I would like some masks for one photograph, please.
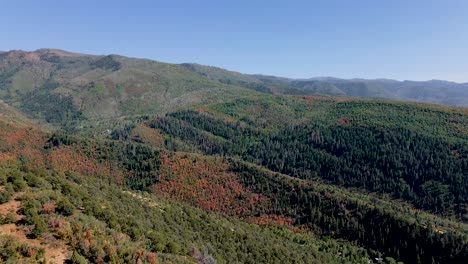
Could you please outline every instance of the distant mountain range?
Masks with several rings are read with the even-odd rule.
[[[425,102],[468,107],[468,85],[436,80],[423,82],[378,79],[374,80],[354,79],[349,80],[327,77],[304,79],[294,79],[271,76],[243,74],[215,67],[193,64],[172,64],[143,59],[130,58],[117,55],[102,56],[81,54],[55,49],[40,49],[32,52],[14,50],[0,53],[0,99],[35,118],[43,119],[50,123],[61,123],[79,119],[101,119],[143,114],[159,114],[194,105],[260,94],[281,94],[303,96],[312,95],[346,97],[360,97]]]
[[[398,100],[422,102],[459,106],[468,106],[468,83],[458,83],[438,80],[422,81],[400,81],[388,79],[342,79],[331,77],[319,77],[307,79],[294,79],[274,76],[260,75],[245,75],[234,72],[227,71],[223,69],[195,64],[182,64],[187,67],[211,79],[226,83],[254,89],[258,91],[296,95],[312,95],[335,96],[355,97],[376,98]]]

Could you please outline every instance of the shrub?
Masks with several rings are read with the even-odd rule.
[[[37,238],[41,236],[42,234],[48,230],[48,226],[44,220],[38,215],[34,215],[36,216],[33,216],[32,220],[34,224],[34,228],[30,234],[29,236],[32,238]]]
[[[8,190],[4,190],[0,192],[0,204],[3,204],[9,201],[10,201],[11,197],[12,197],[12,193],[7,191]]]
[[[15,213],[10,211],[5,217],[4,222],[6,224],[16,223],[17,222],[17,218]]]
[[[3,172],[5,171],[0,171],[0,184],[3,185],[7,182],[7,177],[5,173]]]
[[[18,177],[14,179],[12,183],[13,183],[13,187],[16,192],[21,191],[22,191],[27,187],[27,183],[24,181],[23,177]]]
[[[26,223],[27,224],[31,225],[35,224],[34,219],[36,217],[38,217],[38,215],[42,207],[39,201],[35,200],[27,200],[23,203],[23,207],[21,210],[23,215],[24,214],[25,215],[24,219]]]
[[[176,254],[180,252],[181,248],[179,244],[173,242],[169,242],[166,246],[165,252],[167,253]]]
[[[28,185],[32,187],[41,187],[45,185],[46,184],[44,180],[38,176],[30,172],[25,174],[24,178]]]
[[[6,202],[10,201],[11,198],[14,191],[13,190],[13,186],[9,183],[5,185],[5,189],[4,190],[0,192],[0,204],[6,203]]]
[[[48,214],[50,214],[54,212],[57,206],[55,201],[50,201],[52,202],[48,202],[44,204],[43,204],[42,208],[42,212]]]
[[[86,257],[84,257],[77,252],[75,251],[74,250],[71,258],[69,262],[69,263],[74,264],[86,264],[89,262],[84,258]]]
[[[75,208],[71,202],[66,198],[63,198],[58,202],[56,210],[61,214],[65,216],[69,216],[72,215],[75,209]]]

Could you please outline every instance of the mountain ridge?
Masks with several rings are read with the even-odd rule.
[[[345,78],[330,76],[319,76],[296,78],[292,77],[288,77],[277,75],[266,74],[258,73],[244,73],[238,70],[231,70],[220,67],[219,66],[207,65],[196,62],[189,62],[175,63],[157,60],[143,57],[139,57],[129,56],[117,54],[100,54],[102,55],[76,52],[73,52],[57,48],[39,48],[35,50],[21,50],[23,49],[14,50],[0,51],[0,53],[6,53],[18,51],[28,53],[49,53],[66,56],[74,55],[89,56],[119,56],[132,59],[137,59],[148,60],[163,63],[177,65],[196,65],[209,67],[232,72],[244,75],[270,77],[274,77],[282,79],[295,80],[326,80],[330,79],[333,80],[356,81],[380,81],[403,82],[418,82],[422,83],[427,82],[435,82],[468,85],[468,82],[458,82],[449,80],[441,79],[433,79],[414,81],[416,80],[404,79],[400,80],[383,77],[375,78],[360,78],[362,77]]]
[[[0,100],[17,109],[31,119],[71,131],[78,130],[94,130],[97,124],[103,130],[111,129],[124,118],[162,114],[190,107],[214,103],[237,98],[247,98],[253,96],[314,96],[382,99],[442,104],[464,107],[468,107],[468,90],[465,85],[442,81],[417,82],[409,81],[352,79],[348,80],[331,77],[319,77],[307,79],[291,79],[282,77],[263,75],[251,75],[225,69],[193,63],[172,64],[146,59],[133,58],[117,55],[93,55],[70,52],[58,49],[39,49],[35,51],[26,51],[14,50],[0,54]]]

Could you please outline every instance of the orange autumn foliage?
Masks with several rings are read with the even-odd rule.
[[[55,149],[49,153],[48,157],[50,162],[50,166],[56,170],[62,172],[66,172],[70,171],[79,173],[85,175],[98,175],[112,177],[119,182],[121,182],[123,177],[121,171],[117,169],[112,164],[104,162],[99,162],[83,153],[78,146],[62,146],[62,147]]]
[[[316,95],[312,96],[292,96],[292,97],[304,100],[309,102],[320,101],[327,101],[340,102],[344,102],[356,100],[356,99],[349,97],[335,97],[319,96]]]
[[[21,158],[28,161],[27,165],[33,168],[45,165],[45,161],[41,151],[47,139],[47,135],[31,127],[25,126],[20,126],[16,124],[4,123],[0,123],[0,160],[8,160]]]
[[[248,219],[249,221],[250,222],[261,225],[278,225],[290,227],[293,227],[294,222],[294,218],[282,216],[282,215],[269,214],[265,214],[258,217]]]
[[[7,153],[0,153],[0,161],[14,160],[16,157],[14,155]]]
[[[342,118],[337,120],[337,122],[338,124],[346,126],[351,125],[352,119],[348,117],[349,118]]]
[[[161,148],[165,146],[164,145],[165,140],[163,135],[159,129],[155,129],[151,128],[145,124],[143,123],[139,123],[131,132],[131,136],[134,140],[143,142],[148,144],[152,146]]]
[[[262,210],[266,204],[267,198],[259,194],[254,193],[239,182],[237,176],[233,173],[229,171],[229,165],[218,159],[209,158],[200,156],[180,154],[175,154],[171,156],[164,154],[162,156],[160,182],[153,187],[154,192],[162,197],[174,199],[206,210],[218,212],[228,215],[247,216],[252,214],[256,211]]]

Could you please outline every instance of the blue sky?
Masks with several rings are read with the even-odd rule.
[[[152,1],[105,1],[0,0],[0,50],[22,49],[31,50],[48,47],[93,54],[118,54],[175,63],[194,62],[221,67],[246,73],[258,73],[301,78],[319,76],[408,79],[414,80],[442,79],[468,83],[468,1],[464,0],[401,0],[380,0],[266,1],[180,0]]]

